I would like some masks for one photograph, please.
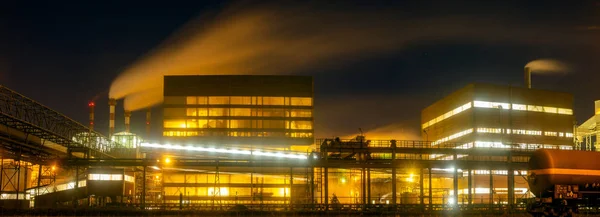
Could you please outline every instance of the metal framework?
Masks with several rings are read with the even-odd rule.
[[[1,124],[29,135],[37,137],[43,141],[49,141],[68,148],[75,147],[83,147],[88,148],[92,156],[97,157],[110,157],[106,153],[119,144],[112,142],[106,137],[71,119],[66,116],[47,107],[14,91],[3,86],[0,86],[0,124]]]

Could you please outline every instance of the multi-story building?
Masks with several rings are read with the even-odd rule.
[[[577,144],[579,147],[579,149],[585,150],[589,150],[600,151],[600,143],[597,138],[600,138],[600,100],[595,100],[595,111],[593,116],[583,123],[577,127],[576,138]]]
[[[471,84],[459,90],[436,102],[422,111],[422,139],[432,141],[433,146],[448,143],[458,144],[459,148],[483,147],[494,148],[520,147],[529,149],[550,148],[573,149],[573,132],[575,119],[573,113],[573,98],[571,94],[565,93],[515,87],[486,84]]]
[[[215,144],[233,146],[244,146],[292,149],[304,149],[313,143],[313,77],[301,76],[234,75],[211,75],[207,76],[164,76],[164,112],[163,135],[167,141],[180,140],[202,144]]]

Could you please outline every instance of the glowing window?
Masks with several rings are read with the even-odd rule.
[[[198,128],[198,120],[194,119],[190,119],[186,121],[186,128]]]
[[[208,108],[197,108],[197,116],[204,116],[204,117],[208,116]]]
[[[197,111],[197,109],[195,108],[187,108],[186,111],[186,115],[189,116],[198,116]]]
[[[565,136],[569,138],[572,138],[573,137],[573,133],[565,133]]]
[[[560,137],[564,137],[565,136],[563,132],[559,132],[558,135]]]
[[[286,121],[286,125],[288,128],[289,129],[312,129],[312,122],[310,121]]]
[[[543,106],[527,105],[527,109],[528,111],[543,112]]]
[[[494,102],[480,101],[474,101],[474,107],[489,108],[509,109],[510,109],[509,104],[507,103]]]
[[[558,112],[558,108],[554,107],[548,107],[544,106],[543,108],[544,112],[549,113],[556,113]]]
[[[271,128],[271,129],[275,128],[279,128],[284,129],[285,127],[285,122],[282,120],[263,120],[263,122],[262,127],[265,128]]]
[[[252,97],[247,96],[243,97],[236,97],[232,96],[231,98],[230,96],[230,104],[235,105],[251,105],[252,103]]]
[[[252,128],[252,121],[250,120],[230,120],[230,128]]]
[[[262,116],[267,117],[284,117],[284,113],[285,114],[283,109],[262,109]]]
[[[473,129],[471,128],[451,135],[435,141],[431,144],[434,145],[434,146],[451,140],[464,136],[473,132]]]
[[[185,120],[165,120],[163,123],[163,127],[166,128],[186,128],[186,125]]]
[[[512,108],[513,110],[517,110],[526,111],[527,110],[527,106],[526,105],[518,104],[512,104]]]
[[[195,96],[190,96],[186,97],[186,104],[191,105],[196,105],[197,103],[197,97]]]
[[[496,134],[502,133],[502,128],[477,128],[477,132],[480,133],[498,133]]]
[[[284,97],[263,97],[263,105],[284,105]]]
[[[445,119],[458,114],[470,108],[471,108],[471,103],[469,102],[449,112],[443,114],[423,124],[422,125],[423,130],[425,128],[433,125]]]
[[[558,133],[557,132],[545,131],[544,134],[546,136],[558,136]]]
[[[286,133],[287,136],[294,138],[312,138],[312,133],[306,132],[292,132],[290,133]]]
[[[288,117],[312,117],[312,111],[308,109],[290,109],[289,112]]]
[[[213,97],[209,97],[208,100],[209,104],[212,105],[218,105],[229,104],[229,97],[225,96],[226,97],[219,96],[215,96]]]
[[[232,108],[230,114],[230,116],[251,116],[251,109],[249,108]]]
[[[228,128],[229,124],[228,120],[208,120],[207,127],[208,128]]]
[[[291,105],[294,106],[312,106],[312,98],[308,97],[291,97]]]
[[[572,109],[560,108],[558,108],[558,112],[559,114],[563,114],[572,115],[573,113]]]
[[[209,116],[228,116],[229,110],[228,108],[209,108],[208,110]]]

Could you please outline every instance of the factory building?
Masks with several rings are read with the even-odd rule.
[[[313,77],[301,76],[232,75],[208,76],[164,76],[164,110],[163,135],[166,141],[192,142],[202,144],[218,144],[222,146],[263,147],[282,149],[300,149],[304,152],[313,142]]]
[[[597,139],[600,138],[600,100],[595,100],[595,108],[594,115],[582,124],[577,127],[576,140],[578,149],[585,150],[589,150],[600,151],[600,144]]]
[[[567,93],[554,92],[550,91],[486,84],[470,84],[427,107],[422,112],[421,128],[423,140],[432,141],[434,145],[442,145],[448,142],[463,144],[460,148],[506,148],[512,146],[526,149],[549,148],[572,149],[573,145],[573,132],[575,119],[573,113],[573,96]]]

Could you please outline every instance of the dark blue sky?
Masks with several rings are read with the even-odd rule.
[[[573,69],[567,74],[533,75],[533,87],[537,88],[569,92],[575,95],[575,112],[580,123],[593,113],[593,100],[600,99],[598,87],[600,64],[600,3],[595,1],[355,1],[329,2],[322,10],[397,9],[397,19],[435,22],[456,19],[453,25],[470,25],[476,22],[478,27],[467,33],[456,33],[456,29],[443,23],[431,26],[417,26],[404,34],[413,36],[401,48],[388,52],[368,55],[348,61],[329,60],[329,67],[314,68],[296,73],[314,75],[316,95],[316,136],[329,136],[356,133],[358,128],[371,129],[395,124],[394,131],[418,134],[420,110],[445,95],[471,82],[487,82],[510,85],[522,85],[523,66],[529,61],[541,58],[558,59],[570,65]],[[231,4],[223,1],[175,1],[71,2],[54,1],[47,3],[23,2],[4,2],[0,11],[0,83],[63,113],[83,123],[87,123],[87,101],[97,99],[97,129],[106,134],[108,122],[107,95],[111,82],[124,70],[186,23],[199,16],[209,19]],[[143,132],[143,113],[134,114],[134,131]],[[122,109],[117,115],[117,128],[122,126]],[[160,126],[159,117],[155,115],[153,124]]]

